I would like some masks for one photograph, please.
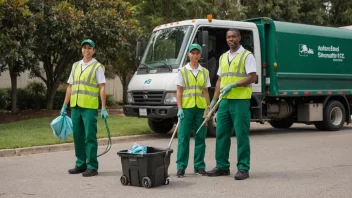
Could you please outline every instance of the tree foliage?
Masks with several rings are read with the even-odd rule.
[[[56,91],[62,78],[61,75],[71,69],[72,63],[83,58],[80,51],[80,42],[85,39],[89,38],[96,42],[97,49],[96,58],[104,64],[114,56],[118,56],[118,50],[126,43],[125,39],[125,35],[130,33],[132,21],[129,17],[128,4],[121,0],[110,1],[108,0],[88,0],[83,2],[78,0],[64,1],[48,0],[44,2],[41,0],[34,0],[30,2],[30,7],[37,17],[37,24],[38,28],[35,32],[35,42],[38,44],[35,50],[35,54],[43,63],[43,67],[37,67],[32,69],[32,74],[40,78],[45,82],[48,91],[47,96],[48,100],[47,109],[51,109]],[[106,64],[108,70],[110,65]]]
[[[65,82],[71,69],[71,65],[82,58],[80,47],[80,42],[87,38],[94,40],[97,46],[96,58],[105,65],[107,77],[112,77],[116,74],[121,78],[125,94],[130,75],[136,70],[135,63],[135,52],[136,40],[139,36],[150,34],[154,27],[162,24],[189,19],[204,18],[209,14],[213,15],[214,19],[237,20],[259,17],[269,17],[275,20],[336,27],[352,25],[352,1],[346,0],[250,0],[154,0],[67,0],[63,1],[51,0],[0,0],[0,73],[8,68],[13,79],[26,69],[31,69],[31,75],[41,78],[46,85],[48,103],[46,108],[51,109],[56,91],[60,82]]]
[[[7,70],[9,70],[11,80],[12,94],[12,105],[11,110],[14,114],[17,110],[16,106],[17,98],[17,78],[20,74],[38,63],[37,59],[34,55],[33,50],[34,45],[35,45],[32,32],[35,31],[36,27],[33,21],[33,16],[29,9],[27,0],[18,0],[14,1],[8,0],[0,1],[1,10],[0,8],[0,72]]]

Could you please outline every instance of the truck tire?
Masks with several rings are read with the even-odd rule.
[[[319,130],[332,131],[336,131],[340,130],[343,126],[345,122],[346,116],[345,109],[341,102],[334,100],[328,102],[323,111],[323,120],[324,121],[314,122],[315,127]]]
[[[208,137],[216,137],[216,119],[217,111],[212,118],[213,119],[211,119],[208,121],[207,134]],[[235,130],[233,128],[233,134],[231,135],[236,136]]]
[[[148,118],[148,124],[152,131],[154,131],[156,133],[167,133],[172,129],[174,124],[171,118],[167,119],[166,119]]]
[[[277,120],[273,120],[269,121],[269,123],[272,127],[277,128],[282,128],[280,129],[286,128],[290,128],[293,124],[293,119],[289,118],[283,118],[285,119]]]
[[[207,132],[207,136],[210,137],[216,137],[216,128],[213,124],[213,122],[214,121],[210,120],[208,122]]]

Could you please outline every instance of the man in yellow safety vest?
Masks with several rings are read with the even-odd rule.
[[[219,77],[216,86],[215,93],[210,106],[212,108],[219,98],[220,92],[223,99],[221,100],[217,114],[216,137],[216,167],[207,173],[208,176],[214,176],[229,175],[230,173],[229,153],[231,144],[231,139],[233,128],[235,129],[237,142],[237,168],[238,170],[235,176],[235,180],[243,180],[249,177],[250,161],[250,144],[249,140],[250,118],[250,101],[252,94],[251,84],[256,81],[256,62],[252,53],[243,48],[240,44],[241,37],[238,29],[231,29],[227,31],[226,38],[230,50],[222,55],[220,59],[218,74]]]

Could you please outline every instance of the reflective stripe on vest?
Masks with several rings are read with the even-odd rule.
[[[247,76],[245,69],[245,61],[247,57],[247,56],[252,53],[244,49],[240,53],[235,56],[231,62],[229,62],[228,57],[228,53],[224,53],[220,58],[221,76],[221,81],[220,88],[222,89],[228,84],[235,82],[237,82],[246,78]],[[224,96],[224,98],[231,99],[250,99],[252,94],[252,89],[249,85],[248,87],[240,87],[232,88],[227,95]]]
[[[82,72],[82,65],[77,62],[73,65],[72,75],[73,79],[73,82],[70,102],[70,106],[73,107],[78,106],[84,108],[94,109],[98,109],[99,103],[99,98],[98,100],[99,92],[99,86],[95,78],[97,69],[100,65],[104,69],[102,65],[96,61],[95,61],[84,69]]]
[[[192,108],[196,106],[201,109],[205,109],[206,107],[206,102],[205,98],[203,94],[203,90],[206,86],[207,79],[209,73],[207,69],[203,68],[198,73],[196,77],[193,74],[190,70],[188,70],[184,67],[183,66],[180,70],[183,77],[185,86],[183,87],[182,100],[182,108]]]

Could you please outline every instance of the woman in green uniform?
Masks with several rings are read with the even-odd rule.
[[[206,166],[204,160],[206,146],[205,142],[206,134],[206,127],[203,127],[197,134],[195,133],[202,123],[204,115],[210,102],[208,90],[210,86],[209,73],[207,69],[199,65],[198,61],[200,60],[202,49],[200,45],[196,44],[191,44],[188,49],[188,55],[190,59],[190,62],[179,70],[178,77],[176,81],[177,89],[177,97],[178,113],[177,115],[180,121],[180,127],[178,132],[178,136],[177,167],[177,177],[183,177],[188,164],[189,156],[189,144],[192,131],[194,132],[195,147],[194,150],[194,172],[201,175],[206,175],[205,168]]]

